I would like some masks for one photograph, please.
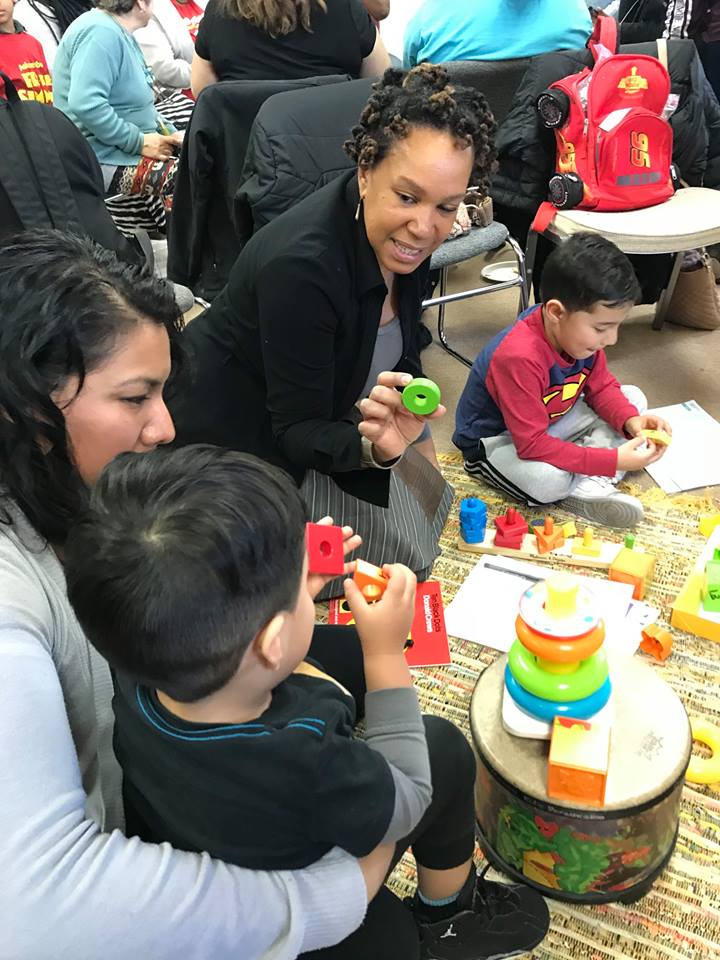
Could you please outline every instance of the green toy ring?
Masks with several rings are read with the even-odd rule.
[[[519,641],[515,641],[508,654],[508,663],[513,677],[525,690],[543,699],[570,702],[586,698],[600,688],[608,677],[608,666],[605,652],[601,649],[588,658],[580,662],[578,669],[570,674],[551,674],[544,671],[537,665],[537,658],[528,652]]]
[[[402,401],[404,406],[415,415],[424,416],[432,414],[438,407],[441,401],[441,390],[432,380],[425,378],[413,378],[402,391]]]

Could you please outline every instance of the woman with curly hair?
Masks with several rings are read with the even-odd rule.
[[[349,74],[352,78],[379,76],[391,63],[376,27],[361,0],[210,0],[198,33],[191,77],[192,90],[196,97],[206,85],[225,80],[288,80],[328,75]]]
[[[494,121],[484,96],[470,89],[451,87],[442,67],[423,65],[407,73],[389,69],[377,84],[345,148],[356,166],[281,215],[253,236],[235,263],[226,286],[207,312],[190,325],[185,336],[196,354],[197,376],[194,389],[177,399],[174,411],[180,442],[212,442],[255,454],[290,471],[305,495],[312,520],[328,514],[362,534],[364,559],[374,563],[403,563],[426,578],[439,551],[437,543],[453,497],[437,468],[428,421],[445,413],[443,406],[427,419],[413,415],[403,406],[397,389],[422,372],[419,353],[420,314],[431,255],[447,237],[470,182],[485,190],[494,160]],[[343,592],[337,580],[324,593]]]
[[[427,420],[404,409],[398,388],[422,373],[417,346],[422,293],[431,255],[449,233],[470,180],[485,186],[493,161],[493,120],[483,96],[473,91],[450,87],[443,69],[425,65],[407,74],[389,70],[376,86],[345,148],[356,165],[260,230],[245,247],[232,270],[228,284],[207,312],[188,326],[185,337],[196,366],[195,387],[172,406],[180,442],[207,441],[249,452],[284,467],[301,485],[312,520],[328,514],[362,535],[362,556],[374,563],[404,562],[427,574],[437,551],[437,540],[453,494],[436,470]],[[363,927],[338,946],[318,953],[316,960],[416,960],[420,957],[465,960],[510,956],[530,950],[545,936],[549,915],[540,895],[524,887],[504,887],[475,877],[473,868],[475,760],[464,739],[450,723],[426,725],[433,792],[432,803],[411,835],[397,844],[395,862],[410,845],[418,865],[418,891],[406,907],[386,889],[370,906]],[[355,690],[364,689],[363,665],[356,659],[352,678],[341,681]],[[333,660],[346,664],[352,658],[349,645],[338,641]],[[414,458],[423,468],[407,475],[403,469]]]

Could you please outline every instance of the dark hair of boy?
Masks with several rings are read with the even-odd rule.
[[[610,307],[635,304],[641,296],[641,289],[630,260],[615,244],[600,235],[588,232],[581,232],[572,235],[553,250],[544,265],[540,285],[541,302],[558,299],[568,311],[591,311],[596,304],[600,303]]]
[[[305,549],[305,509],[297,488],[286,473],[251,456],[205,444],[141,454],[122,454],[106,467],[93,490],[90,506],[68,538],[66,557],[68,595],[85,634],[109,663],[144,684],[161,690],[176,701],[191,702],[212,694],[230,681],[253,638],[278,612],[294,609],[298,596]]]

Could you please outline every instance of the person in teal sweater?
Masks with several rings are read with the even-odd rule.
[[[476,0],[426,0],[408,24],[404,39],[404,67],[408,69],[423,61],[438,63],[460,60],[503,60],[528,57],[561,49],[576,49],[584,47],[592,30],[591,19],[586,0],[485,0],[481,3]]]
[[[165,209],[170,209],[182,135],[155,110],[153,90],[154,78],[133,35],[134,31],[148,24],[152,11],[152,0],[99,0],[97,8],[81,15],[67,29],[59,44],[54,65],[55,105],[69,117],[87,138],[101,164],[108,196],[141,194],[146,197],[160,199]]]

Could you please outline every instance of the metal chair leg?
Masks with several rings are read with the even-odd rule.
[[[538,234],[531,229],[528,233],[525,250],[525,262],[528,302],[532,291],[534,269],[537,250]]]
[[[444,328],[445,303],[441,302],[438,306],[438,336],[441,344],[444,349],[449,350],[449,347]],[[443,268],[440,272],[439,289],[439,297],[444,297],[446,293],[447,279],[447,268]]]
[[[472,367],[472,363],[468,358],[456,351],[450,346],[445,333],[444,321],[446,304],[442,301],[438,306],[438,336],[441,347],[448,353],[468,367]],[[440,275],[439,294],[439,298],[446,296],[447,278],[447,268],[443,268]]]
[[[652,325],[653,330],[661,330],[667,317],[670,303],[677,281],[683,260],[684,256],[684,252],[679,252],[676,255],[668,282],[658,301]]]
[[[519,305],[518,314],[523,312],[529,307],[529,293],[527,272],[526,265],[526,259],[521,247],[513,237],[509,235],[506,242],[510,245],[516,257],[518,266],[518,272],[520,280],[520,284]]]

